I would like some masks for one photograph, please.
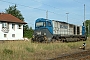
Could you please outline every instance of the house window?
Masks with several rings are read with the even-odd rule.
[[[9,23],[3,22],[2,23],[2,28],[9,28]]]
[[[7,36],[7,34],[4,34],[5,39]]]
[[[2,28],[3,28],[7,27],[7,23],[2,23]]]
[[[15,34],[12,34],[12,37],[15,37]]]
[[[12,24],[12,29],[15,30],[15,24]]]
[[[18,27],[18,29],[21,29],[21,26],[23,25],[19,24]]]

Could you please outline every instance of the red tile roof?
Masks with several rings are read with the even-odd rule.
[[[2,13],[0,13],[0,21],[7,22],[18,23],[27,24],[27,23],[21,20],[10,14]]]

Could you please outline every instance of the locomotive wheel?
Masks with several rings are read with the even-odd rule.
[[[35,38],[32,38],[31,41],[31,43],[34,43],[35,42]]]
[[[42,37],[38,37],[38,42],[44,42],[45,41],[44,37],[40,36]]]

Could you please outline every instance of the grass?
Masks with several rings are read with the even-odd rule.
[[[66,43],[32,43],[29,41],[10,41],[0,42],[0,60],[40,60],[41,58],[41,60],[49,58],[53,58],[60,55],[68,53],[72,53],[72,52],[80,50],[79,47],[82,46],[83,43],[85,42],[86,44],[86,49],[90,49],[90,38],[86,41],[72,42]]]

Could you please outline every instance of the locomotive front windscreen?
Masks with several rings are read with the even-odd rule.
[[[45,22],[37,22],[36,25],[36,27],[41,27],[46,26]]]

